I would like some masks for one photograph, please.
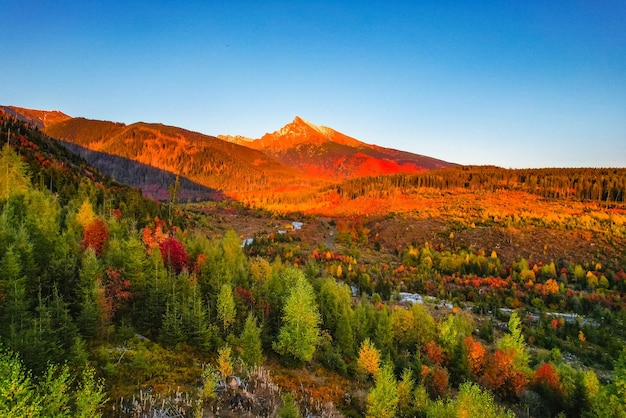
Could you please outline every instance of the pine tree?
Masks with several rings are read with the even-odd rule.
[[[315,300],[315,296],[313,288],[302,272],[290,267],[290,269],[297,279],[286,300],[283,310],[282,324],[278,337],[278,341],[273,344],[273,349],[282,355],[289,355],[300,361],[311,361],[319,338],[319,327],[321,320]]]
[[[223,284],[221,288],[217,300],[217,314],[220,321],[224,330],[227,331],[233,324],[235,320],[236,316],[236,308],[231,286],[227,284]]]
[[[101,418],[102,416],[101,409],[106,401],[106,395],[104,391],[104,387],[101,381],[95,377],[95,371],[89,367],[83,371],[75,396],[75,409],[73,417],[80,418]]]
[[[23,367],[18,357],[14,354],[0,350],[0,416],[7,417],[40,417],[41,403],[33,387],[29,374]]]
[[[395,416],[399,399],[397,387],[397,382],[391,364],[385,364],[380,370],[375,381],[375,385],[367,396],[366,403],[367,407],[366,414],[366,418],[391,418]]]
[[[30,186],[30,181],[26,164],[22,160],[19,155],[15,152],[11,146],[5,143],[0,154],[0,199],[6,199],[13,195],[18,194],[25,193]]]
[[[244,325],[242,333],[240,337],[241,354],[240,355],[242,361],[249,367],[259,366],[262,362],[263,358],[261,339],[261,328],[257,325],[257,321],[253,314],[249,313]]]

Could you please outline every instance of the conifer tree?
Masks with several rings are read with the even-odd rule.
[[[289,267],[296,279],[293,287],[287,297],[283,310],[282,324],[277,340],[272,346],[279,354],[291,356],[300,361],[311,361],[319,339],[319,327],[321,320],[315,298],[314,290],[301,271]]]
[[[366,403],[367,407],[366,414],[366,418],[391,418],[395,416],[399,399],[397,387],[397,382],[391,364],[385,364],[380,370],[375,381],[375,385],[367,396]]]
[[[249,367],[259,366],[262,362],[263,358],[261,339],[261,328],[257,325],[257,321],[253,314],[249,313],[246,319],[242,333],[240,337],[241,354],[240,355],[242,361]]]
[[[223,284],[220,290],[217,300],[217,314],[223,328],[225,332],[232,326],[235,320],[236,316],[236,308],[231,286],[228,284]]]

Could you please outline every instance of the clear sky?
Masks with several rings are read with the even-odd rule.
[[[237,134],[255,138],[279,129],[298,115],[318,125],[326,125],[365,142],[401,149],[463,164],[490,164],[508,167],[583,166],[626,166],[626,0],[415,1],[108,1],[86,0],[76,1],[0,0],[0,104],[42,109],[58,109],[70,115],[130,123],[138,121],[159,122],[210,134]]]

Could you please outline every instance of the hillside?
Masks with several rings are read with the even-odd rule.
[[[0,114],[5,114],[14,117],[23,122],[27,123],[33,127],[41,130],[53,124],[70,119],[71,117],[59,111],[55,110],[50,111],[29,109],[12,106],[0,106]]]
[[[297,183],[302,180],[296,171],[272,159],[261,152],[209,136],[175,127],[141,122],[128,125],[110,122],[75,118],[46,127],[46,133],[54,137],[92,150],[125,158],[182,176],[198,184],[221,191],[232,196],[255,190],[269,190]]]
[[[316,125],[297,116],[293,121],[277,131],[266,134],[259,139],[252,140],[239,136],[219,136],[219,138],[262,151],[284,164],[296,168],[310,176],[334,180],[377,175],[420,172],[437,168],[449,167],[453,164],[425,156],[367,144],[327,127]]]
[[[455,416],[624,416],[626,409],[623,392],[626,369],[626,303],[624,169],[505,170],[492,167],[455,167],[421,173],[359,178],[306,192],[295,190],[290,203],[280,202],[275,210],[260,210],[234,201],[204,202],[181,206],[159,204],[104,175],[44,133],[9,115],[0,119],[0,139],[7,142],[0,155],[0,370],[10,370],[0,384],[0,408],[9,416],[134,416],[290,416]],[[109,135],[115,131],[118,147],[135,146],[131,139],[153,128],[159,140],[183,141],[175,128],[138,124],[132,126],[81,120],[71,126],[83,144],[110,151]],[[114,169],[137,162],[91,150]],[[384,414],[374,411],[371,399],[397,393],[396,401],[381,399]],[[6,398],[24,393],[20,411]],[[321,210],[309,210],[311,204],[327,205]]]

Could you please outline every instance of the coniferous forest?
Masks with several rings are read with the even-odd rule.
[[[9,116],[1,119],[0,188],[0,415],[9,417],[296,416],[438,417],[475,416],[595,417],[626,416],[626,272],[626,213],[624,206],[625,169],[570,169],[506,170],[493,167],[454,167],[423,173],[356,179],[317,190],[219,202],[182,203],[174,183],[167,201],[157,202],[99,172],[56,140]],[[362,202],[375,197],[382,200],[425,199],[437,203],[418,210],[363,214]],[[316,195],[328,203],[321,212],[276,210],[309,201]],[[327,216],[329,208],[349,201],[362,207],[350,216]],[[260,224],[251,236],[235,231],[236,226]],[[567,242],[566,250],[553,249],[558,236]],[[509,201],[487,207],[495,197]]]

